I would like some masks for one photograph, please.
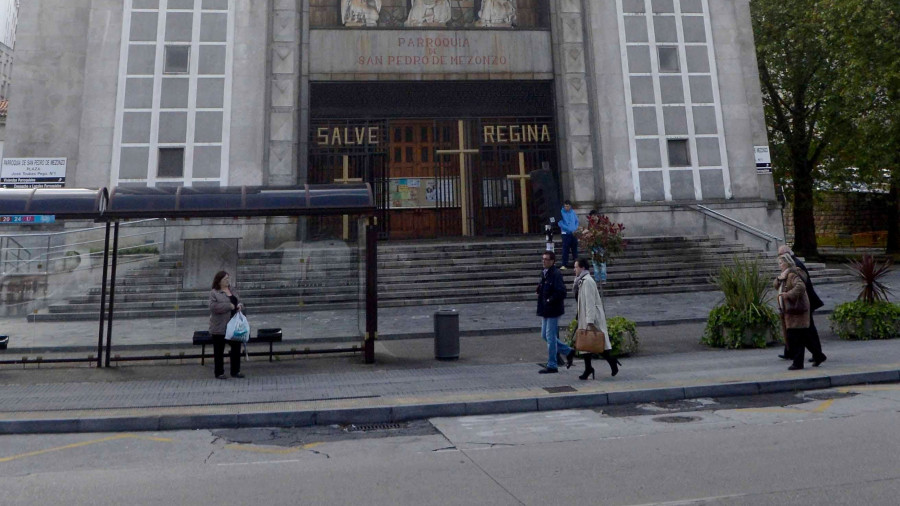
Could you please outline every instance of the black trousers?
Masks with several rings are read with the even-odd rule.
[[[214,357],[214,372],[215,376],[224,375],[224,352],[226,344],[230,345],[230,374],[233,376],[240,372],[241,350],[241,343],[224,339],[226,334],[212,334]]]
[[[818,359],[823,356],[820,339],[814,322],[813,312],[810,313],[810,324],[804,344],[804,347],[810,351],[813,359]],[[784,350],[784,355],[787,357],[793,357],[790,342],[786,339]]]
[[[788,357],[791,358],[795,367],[802,368],[804,365],[805,349],[808,345],[809,337],[811,333],[809,328],[798,328],[794,329],[787,329],[787,342],[789,353]]]

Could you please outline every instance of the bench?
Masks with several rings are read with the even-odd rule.
[[[279,328],[258,329],[256,337],[251,337],[247,344],[264,343],[269,343],[269,362],[273,362],[273,344],[277,342],[282,342],[282,330]],[[205,365],[205,346],[214,344],[210,332],[203,329],[203,331],[194,331],[193,336],[193,345],[201,345],[201,365]]]

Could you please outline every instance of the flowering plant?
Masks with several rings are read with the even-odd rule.
[[[625,228],[622,223],[613,223],[606,215],[595,214],[587,216],[587,225],[575,232],[580,243],[590,250],[592,260],[598,263],[605,263],[610,259],[624,252],[627,245],[623,232]]]

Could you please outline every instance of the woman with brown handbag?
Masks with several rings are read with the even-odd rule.
[[[581,258],[575,261],[575,280],[573,288],[577,302],[577,323],[575,350],[584,352],[585,372],[578,379],[585,380],[590,376],[595,378],[595,371],[591,365],[592,355],[596,354],[605,359],[611,367],[611,376],[616,376],[618,372],[618,366],[622,364],[610,354],[612,348],[608,335],[608,330],[601,297],[595,281],[590,274],[588,258]]]

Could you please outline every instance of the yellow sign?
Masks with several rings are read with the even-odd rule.
[[[552,142],[549,125],[545,124],[527,124],[525,125],[483,125],[483,144],[535,143]]]

